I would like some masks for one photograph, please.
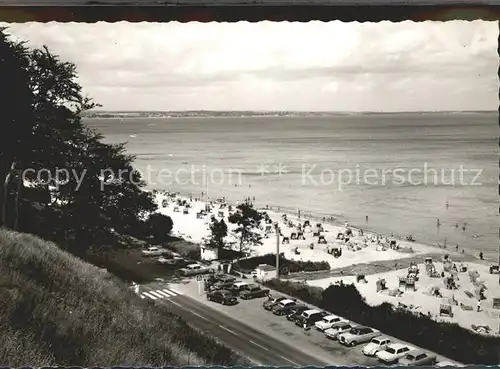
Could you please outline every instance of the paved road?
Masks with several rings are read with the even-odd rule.
[[[187,296],[179,295],[169,299],[158,299],[154,301],[157,303],[167,305],[171,311],[181,316],[191,323],[199,328],[208,332],[233,349],[254,362],[259,365],[288,366],[310,366],[308,365],[320,366],[335,365],[335,363],[329,362],[325,362],[306,353],[297,348],[264,334],[245,324],[213,309],[207,308],[207,306]],[[145,288],[144,291],[155,289]]]

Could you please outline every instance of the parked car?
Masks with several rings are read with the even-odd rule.
[[[271,310],[273,306],[277,304],[281,301],[286,299],[288,298],[284,296],[276,297],[272,298],[274,297],[269,296],[268,300],[264,301],[263,304],[263,308],[266,310]]]
[[[446,360],[441,361],[437,362],[434,366],[439,367],[445,367],[449,366],[456,367],[465,367],[466,365],[461,364],[454,362]]]
[[[219,290],[233,290],[234,282],[232,281],[219,281],[212,285],[212,289]]]
[[[324,331],[327,329],[331,328],[333,324],[343,320],[343,319],[335,315],[330,314],[326,316],[321,320],[315,323],[315,325],[316,329],[320,331]]]
[[[280,316],[287,315],[287,316],[298,307],[301,308],[305,309],[300,312],[302,312],[309,309],[310,308],[303,304],[295,304],[297,303],[283,307],[273,310],[273,314]]]
[[[180,269],[180,272],[185,276],[192,276],[201,274],[205,274],[213,272],[210,268],[205,267],[197,263],[193,263],[195,264],[189,264],[184,268]]]
[[[297,317],[295,321],[295,325],[302,327],[306,329],[311,327],[312,326],[318,321],[322,319],[328,314],[326,313],[316,309],[313,309],[309,310],[303,311],[301,315]]]
[[[160,256],[167,252],[167,250],[165,249],[154,246],[152,246],[141,251],[142,256],[146,257],[153,256]]]
[[[369,342],[372,338],[382,335],[379,331],[372,328],[362,326],[358,326],[352,328],[348,331],[338,336],[338,339],[341,344],[348,346],[355,346],[361,343]]]
[[[364,355],[369,356],[375,356],[377,352],[385,350],[390,343],[391,345],[391,339],[385,336],[380,336],[378,337],[372,338],[372,339],[368,344],[363,347],[362,351]]]
[[[268,295],[269,293],[269,289],[264,289],[257,285],[253,285],[251,286],[250,286],[246,289],[240,292],[239,297],[240,295],[240,298],[248,300],[249,299],[264,297]]]
[[[329,328],[324,331],[324,333],[326,337],[334,340],[337,339],[339,335],[348,331],[354,327],[354,323],[353,323],[346,321],[342,321],[335,323]]]
[[[375,353],[378,360],[385,364],[392,364],[397,363],[399,359],[403,357],[413,349],[411,347],[405,344],[399,343],[393,343],[388,345],[386,349]]]
[[[433,366],[437,361],[436,355],[430,354],[420,350],[412,350],[406,354],[403,358],[399,359],[398,364],[402,366],[420,366],[424,365]]]
[[[157,260],[158,263],[164,265],[178,265],[184,263],[184,259],[182,257],[178,256],[167,257],[164,255],[162,256],[160,256]]]
[[[216,291],[211,291],[207,293],[207,300],[212,301],[220,303],[223,305],[233,305],[237,303],[237,299],[230,291],[222,290],[214,290]]]
[[[287,307],[290,308],[296,305],[296,301],[294,300],[289,299],[285,299],[274,305],[273,306],[270,310],[274,313],[278,311],[282,311],[280,310]]]
[[[289,321],[295,322],[296,318],[305,311],[311,309],[306,305],[296,305],[291,308],[289,313],[287,314],[286,319]]]

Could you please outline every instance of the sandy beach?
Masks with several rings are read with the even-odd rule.
[[[280,242],[280,251],[287,259],[306,261],[327,261],[330,265],[330,271],[300,274],[299,280],[318,287],[325,288],[341,281],[345,284],[353,283],[370,305],[377,305],[385,302],[390,303],[397,307],[428,315],[438,321],[453,322],[482,334],[498,335],[500,327],[500,310],[493,308],[493,299],[500,297],[499,276],[495,274],[489,274],[489,262],[477,260],[468,255],[419,243],[382,236],[369,232],[360,233],[360,230],[347,225],[334,224],[302,216],[300,220],[297,215],[271,210],[258,209],[266,212],[273,221],[278,223],[282,233],[281,241],[296,231],[295,226],[308,220],[312,226],[303,228],[304,239],[290,239],[289,243]],[[172,234],[201,245],[210,234],[209,225],[211,216],[225,219],[228,226],[227,243],[237,250],[240,245],[233,233],[236,226],[227,221],[229,214],[228,207],[212,201],[212,211],[201,218],[196,215],[207,205],[200,199],[191,199],[178,195],[170,198],[166,192],[159,192],[155,194],[159,207],[159,212],[172,218],[174,225]],[[249,252],[249,256],[263,255],[276,252],[276,235],[270,226],[262,222],[260,231],[262,235],[262,245],[255,246]],[[400,278],[407,276],[409,264],[415,264],[418,269],[418,279],[415,284],[415,291],[400,284]],[[466,272],[445,273],[442,260],[445,255],[454,263],[467,268]],[[433,263],[436,275],[432,277],[426,273],[424,258],[433,258]],[[326,243],[319,244],[317,235],[313,235],[317,230],[316,223],[321,223]],[[442,316],[439,311],[443,304],[451,306],[453,316]],[[337,234],[345,234],[347,227],[351,229],[352,235],[347,243],[341,239],[337,239]],[[456,289],[447,289],[445,280],[454,274]],[[380,278],[385,280],[387,289],[377,292],[377,282]],[[478,311],[478,285],[482,286],[484,295]],[[342,250],[341,257],[335,257],[327,251],[334,248]],[[365,275],[366,283],[357,282],[357,274]],[[178,200],[185,200],[189,205],[188,209],[178,205]],[[396,241],[397,247],[390,247],[390,240]],[[471,279],[471,272],[476,276]]]

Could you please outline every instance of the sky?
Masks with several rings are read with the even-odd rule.
[[[33,23],[5,24],[13,38],[28,41],[28,45],[35,47],[46,45],[63,59],[75,63],[84,91],[107,110],[283,110],[308,111],[424,111],[447,110],[496,110],[498,106],[498,56],[497,51],[498,23],[479,21],[367,23],[333,21],[300,23],[283,22],[235,23],[127,23]]]

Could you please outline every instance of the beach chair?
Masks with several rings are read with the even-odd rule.
[[[301,239],[305,240],[305,237],[303,232],[298,232],[297,235],[297,239]]]
[[[303,225],[304,229],[305,227],[310,226],[310,221],[309,220],[305,220]]]
[[[493,298],[492,301],[492,305],[493,309],[500,309],[500,298]]]
[[[292,234],[291,232],[290,239],[295,240],[298,238],[297,235],[297,233],[293,232]]]
[[[406,284],[406,277],[402,276],[401,275],[398,279],[399,283],[399,287],[404,287]]]
[[[324,235],[320,235],[318,238],[318,244],[327,244],[327,243],[326,239]]]
[[[177,206],[175,206],[173,210],[175,212],[179,212],[179,207]]]
[[[411,290],[415,291],[416,289],[415,285],[416,283],[414,278],[406,278],[405,286],[405,290]]]
[[[442,304],[440,305],[439,314],[441,316],[453,318],[452,306],[448,304]]]
[[[288,237],[283,237],[282,244],[289,244],[290,242],[290,238]]]
[[[219,211],[218,214],[219,217],[224,217],[224,212],[223,211]]]

